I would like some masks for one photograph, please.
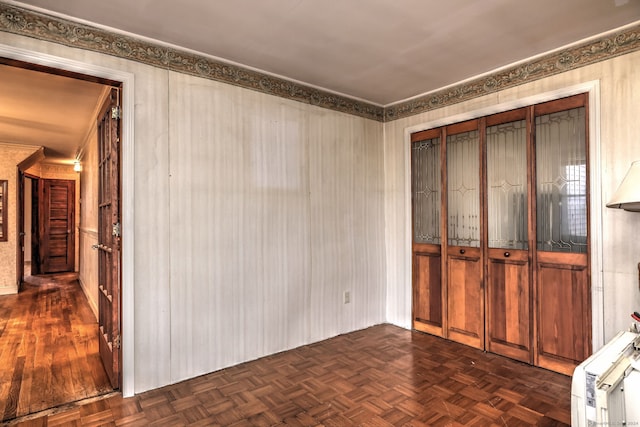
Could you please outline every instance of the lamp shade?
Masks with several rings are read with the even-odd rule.
[[[640,212],[640,159],[632,163],[630,168],[622,182],[612,198],[606,206],[612,208],[620,208],[629,211]]]

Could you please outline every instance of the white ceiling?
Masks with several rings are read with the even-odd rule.
[[[99,84],[41,72],[28,70],[0,64],[0,142],[41,146],[45,147],[45,155],[49,160],[56,161],[63,159],[72,160],[87,137],[87,133],[96,120],[100,100],[103,94],[104,86]]]
[[[273,0],[244,0],[222,1],[200,0],[21,0],[22,4],[34,6],[211,55],[271,73],[381,105],[386,105],[428,92],[492,70],[640,20],[640,0]]]
[[[421,95],[640,20],[640,0],[301,0],[245,0],[223,1],[199,0],[82,0],[25,0],[18,2],[4,0],[8,3],[52,13],[186,48],[225,60],[379,105],[388,105]],[[5,66],[0,68],[0,141],[10,142],[18,138],[49,146],[51,152],[73,153],[78,146],[64,148],[64,138],[90,120],[83,113],[101,87],[95,84],[53,76],[32,80],[33,75],[18,77]]]

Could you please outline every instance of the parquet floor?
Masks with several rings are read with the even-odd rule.
[[[403,426],[410,427],[433,426],[562,426],[570,424],[570,378],[428,335],[388,325],[380,325],[219,371],[127,399],[117,395],[78,406],[63,408],[58,412],[16,423],[23,426],[247,426]]]
[[[65,403],[110,392],[112,389],[99,357],[97,336],[98,332],[97,322],[79,285],[75,273],[27,277],[20,294],[0,296],[0,420],[5,420],[40,411]]]

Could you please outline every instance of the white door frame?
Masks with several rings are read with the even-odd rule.
[[[134,74],[118,70],[41,53],[0,44],[0,56],[21,61],[112,80],[122,82],[122,123],[121,160],[122,228],[123,232],[122,247],[122,275],[121,288],[122,310],[121,326],[122,330],[122,379],[121,390],[124,397],[134,396],[134,262],[134,241],[133,237],[134,221]]]

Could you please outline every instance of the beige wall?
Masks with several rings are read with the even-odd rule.
[[[409,169],[406,152],[408,145],[406,133],[428,123],[436,124],[456,121],[477,111],[500,110],[502,105],[583,84],[588,85],[592,82],[599,90],[590,101],[593,110],[599,106],[599,111],[592,111],[594,123],[592,158],[591,179],[601,190],[601,194],[592,194],[592,199],[602,201],[591,214],[601,218],[601,224],[596,221],[592,222],[592,232],[602,229],[598,239],[602,252],[599,259],[595,259],[594,284],[600,279],[600,285],[593,286],[593,299],[603,301],[594,316],[594,331],[603,331],[605,342],[619,331],[630,327],[630,314],[640,307],[637,265],[640,260],[640,241],[635,237],[640,223],[640,214],[605,208],[605,204],[613,194],[633,160],[640,159],[640,144],[638,138],[640,131],[640,107],[637,100],[640,95],[640,53],[636,52],[473,100],[385,124],[385,201],[387,278],[387,320],[409,328],[411,324],[411,284],[410,235],[407,230],[410,225],[410,196],[407,184]],[[601,160],[601,168],[593,163],[598,156]]]
[[[79,258],[77,262],[79,274],[79,281],[97,319],[98,313],[98,252],[91,247],[98,243],[98,177],[97,130],[94,124],[85,143],[81,159],[82,170],[80,174],[80,190],[77,194],[80,205],[79,216],[80,223],[78,233]]]
[[[134,239],[134,254],[122,262],[134,266],[133,290],[135,297],[134,319],[134,362],[125,368],[125,376],[134,371],[136,393],[220,368],[379,323],[384,322],[385,273],[384,250],[383,136],[381,123],[108,56],[0,32],[0,44],[132,73],[134,77],[134,176],[123,177],[132,181],[135,194],[133,206],[122,206],[134,215],[134,229],[123,229],[123,239]],[[343,291],[351,291],[351,304],[343,304]]]
[[[31,155],[37,151],[39,147],[27,146],[21,146],[10,144],[0,143],[0,151],[3,153],[0,157],[0,179],[8,180],[8,225],[8,240],[0,242],[0,295],[17,293],[17,258],[16,254],[17,248],[17,227],[16,222],[17,208],[17,165]]]

